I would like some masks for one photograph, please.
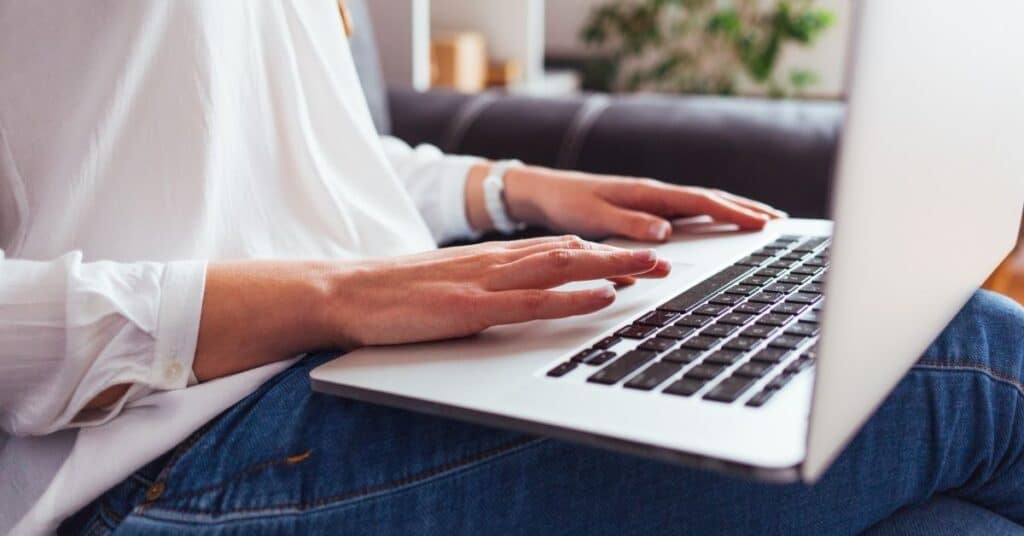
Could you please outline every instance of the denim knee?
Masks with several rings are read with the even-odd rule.
[[[923,355],[922,362],[931,362],[969,364],[1019,380],[1024,372],[1024,307],[1002,295],[982,290],[975,293]]]

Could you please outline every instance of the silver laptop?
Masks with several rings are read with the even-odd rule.
[[[816,480],[973,292],[1013,246],[1024,204],[1024,40],[1016,26],[1024,17],[1024,3],[996,1],[966,4],[955,0],[863,0],[858,3],[858,22],[848,86],[849,105],[833,189],[832,221],[782,220],[757,233],[739,233],[711,222],[691,221],[678,224],[675,240],[656,249],[674,264],[670,278],[623,289],[612,307],[590,316],[494,328],[469,339],[357,350],[312,371],[313,388],[320,392],[538,434],[775,481]]]

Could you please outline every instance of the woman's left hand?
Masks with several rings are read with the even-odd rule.
[[[510,169],[505,176],[505,193],[510,215],[515,220],[547,227],[558,232],[573,233],[587,237],[622,236],[641,241],[661,242],[668,239],[672,232],[671,219],[706,214],[718,221],[733,223],[745,230],[760,230],[770,220],[786,217],[785,213],[759,202],[718,190],[674,185],[654,180],[570,172],[528,166]]]

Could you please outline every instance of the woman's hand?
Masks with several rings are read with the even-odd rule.
[[[606,307],[614,301],[615,293],[610,285],[588,290],[556,291],[550,289],[571,282],[634,276],[663,277],[669,273],[670,264],[657,258],[652,250],[632,251],[584,241],[576,236],[562,236],[449,248],[415,256],[361,263],[341,269],[336,276],[333,304],[328,310],[326,325],[335,326],[336,343],[347,347],[403,343],[460,337],[477,333],[492,326],[586,314]]]
[[[677,186],[653,180],[588,174],[528,166],[510,169],[505,176],[506,199],[510,216],[515,220],[548,227],[554,231],[579,234],[587,237],[622,236],[643,241],[661,242],[669,238],[672,230],[670,219],[698,215],[708,215],[719,221],[734,223],[742,229],[757,230],[773,219],[785,217],[785,213],[758,202],[721,191],[695,187]],[[478,228],[488,228],[490,223],[485,210],[473,208],[471,194],[469,209],[470,221]],[[471,176],[468,190],[472,195],[474,178],[481,181],[486,172],[486,166]]]
[[[194,370],[201,381],[229,375],[313,350],[418,342],[473,335],[492,326],[591,313],[612,304],[615,294],[610,285],[588,290],[562,291],[550,290],[568,282],[627,277],[665,277],[671,266],[649,250],[632,251],[584,241],[573,235],[449,248],[406,257],[348,262],[304,262],[246,261],[209,265]]]

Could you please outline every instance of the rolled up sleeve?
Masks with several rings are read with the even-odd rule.
[[[180,389],[187,385],[194,360],[204,289],[206,263],[197,261],[146,263],[82,262],[81,252],[72,252],[51,261],[7,260],[0,250],[0,426],[13,435],[42,435],[70,427],[103,424],[116,416],[127,403],[153,391]],[[84,411],[84,407],[101,392],[118,385],[130,385],[128,392],[111,407]]]
[[[477,237],[478,233],[471,227],[466,214],[465,186],[471,167],[485,160],[477,157],[450,155],[445,154],[436,147],[428,144],[421,144],[414,148],[397,138],[383,135],[381,139],[387,157],[398,176],[415,201],[418,209],[431,231],[437,243],[441,244],[452,240]]]

